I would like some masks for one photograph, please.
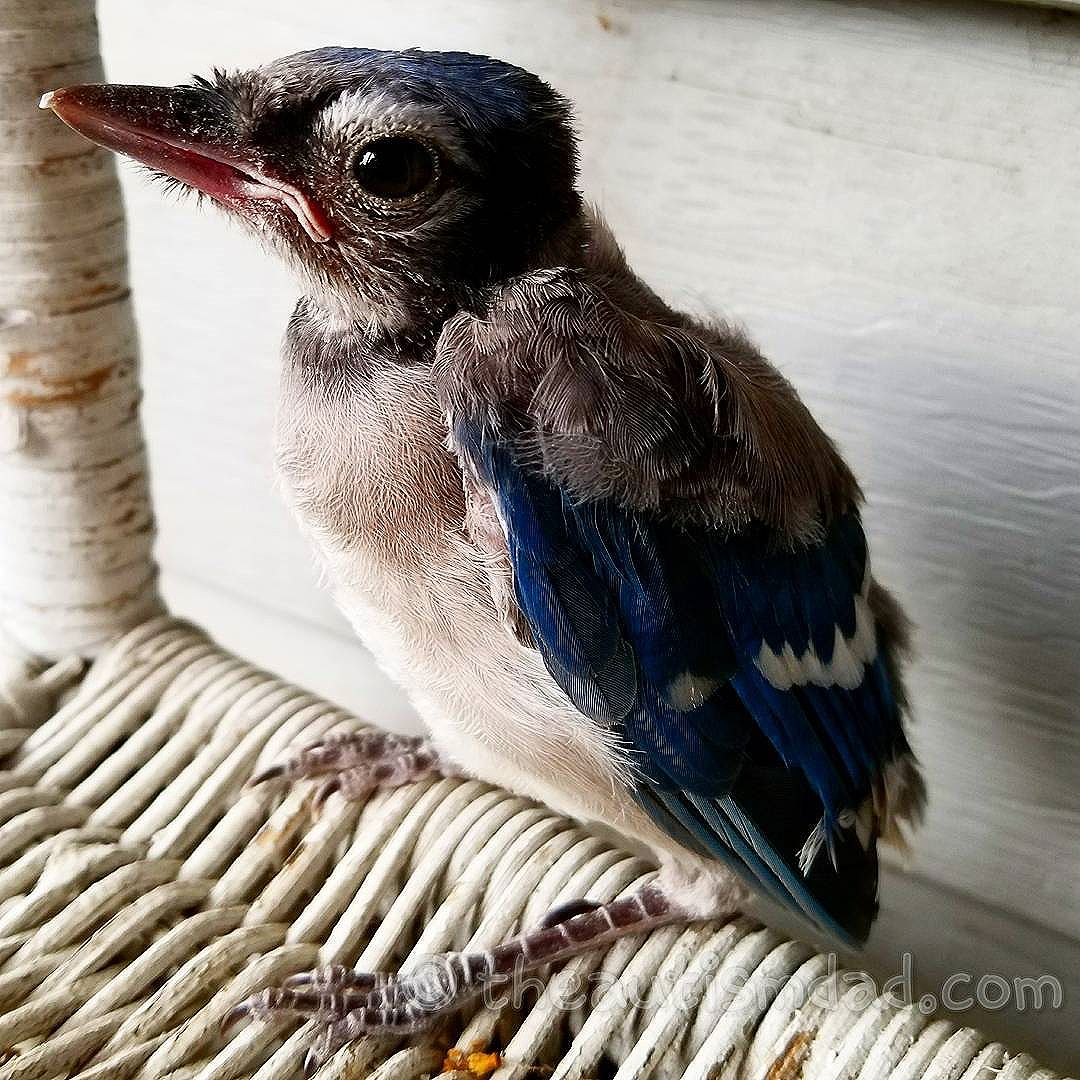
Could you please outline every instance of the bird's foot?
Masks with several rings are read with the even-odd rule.
[[[524,973],[608,945],[621,937],[689,918],[658,885],[650,883],[632,894],[607,903],[580,901],[554,909],[538,926],[486,952],[444,954],[429,958],[407,974],[362,973],[336,965],[293,976],[280,987],[269,987],[236,1006],[225,1018],[224,1027],[248,1017],[265,1019],[288,1013],[320,1018],[327,1024],[322,1036],[308,1051],[304,1070],[310,1076],[343,1045],[365,1034],[400,1036],[419,1032],[478,997],[496,1009],[511,1001]]]
[[[304,1075],[311,1076],[345,1044],[365,1034],[401,1036],[422,1032],[436,1023],[439,1018],[461,1006],[477,992],[461,977],[468,974],[470,957],[463,954],[446,954],[431,958],[407,975],[359,972],[337,965],[291,976],[281,986],[268,988],[235,1006],[222,1021],[225,1029],[245,1017],[266,1020],[287,1014],[318,1018],[325,1026],[305,1054]]]
[[[319,808],[335,790],[350,800],[362,800],[377,790],[392,788],[430,777],[461,775],[438,754],[430,740],[371,729],[361,731],[337,733],[309,745],[264,768],[251,779],[250,784],[258,784],[275,779],[296,780],[310,778],[324,778],[316,791],[315,804]]]

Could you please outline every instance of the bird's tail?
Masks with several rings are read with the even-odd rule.
[[[821,820],[821,804],[802,776],[782,768],[747,765],[729,795],[719,797],[656,788],[637,794],[643,806],[672,835],[681,839],[690,849],[727,864],[757,892],[802,915],[804,919],[848,947],[857,948],[865,941],[877,912],[878,865],[876,851],[877,830],[863,831],[852,826],[833,829],[812,860],[802,860],[807,837]]]
[[[925,813],[926,793],[925,781],[914,755],[909,752],[898,756],[888,763],[875,780],[871,796],[871,803],[881,841],[907,854],[910,848],[907,832],[921,824]]]
[[[801,858],[809,834],[821,824],[821,803],[800,774],[747,767],[730,795],[747,819],[758,823],[759,844],[771,851],[770,867],[803,914],[848,945],[857,946],[865,942],[877,913],[878,867],[876,848],[877,830],[872,823],[864,830],[855,820],[841,827],[824,826],[829,831],[817,853],[808,863]],[[768,770],[768,777],[756,774]]]

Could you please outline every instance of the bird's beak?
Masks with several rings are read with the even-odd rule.
[[[196,87],[168,87],[106,84],[67,87],[44,94],[39,105],[54,112],[65,124],[97,144],[123,154],[203,192],[222,203],[235,208],[253,200],[272,200],[287,206],[313,241],[321,243],[331,239],[331,227],[325,214],[310,196],[255,162],[243,150],[228,121],[223,120],[210,95]]]

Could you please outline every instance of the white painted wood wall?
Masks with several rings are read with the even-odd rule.
[[[493,53],[537,71],[576,100],[583,136],[584,183],[648,279],[676,303],[743,319],[844,447],[870,493],[869,524],[879,574],[897,589],[919,625],[915,741],[926,766],[933,799],[909,870],[890,874],[869,959],[888,974],[908,947],[926,990],[952,971],[1058,976],[1068,995],[1061,1010],[983,1012],[980,1022],[1061,1066],[1080,1062],[1080,717],[1080,16],[998,4],[734,2],[715,0],[492,0],[240,1],[162,0],[149,4],[101,2],[106,63],[115,81],[174,82],[214,65],[245,66],[318,44],[446,47]],[[131,172],[125,176],[147,389],[146,410],[167,592],[178,609],[208,624],[225,642],[385,723],[410,724],[408,706],[374,669],[318,586],[311,558],[273,490],[269,451],[278,338],[294,297],[287,275],[215,214],[171,203]]]

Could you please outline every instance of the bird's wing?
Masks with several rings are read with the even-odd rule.
[[[620,734],[634,767],[636,798],[669,834],[694,851],[729,863],[753,884],[847,941],[865,938],[875,907],[878,797],[892,764],[909,753],[890,676],[892,661],[874,617],[864,536],[853,504],[812,538],[780,544],[775,525],[749,521],[733,529],[720,510],[694,511],[688,493],[696,485],[703,503],[742,511],[748,496],[728,484],[722,497],[691,473],[721,434],[691,430],[693,383],[656,385],[656,373],[671,370],[670,356],[638,369],[639,399],[624,411],[621,443],[600,435],[594,412],[609,410],[610,356],[621,348],[612,313],[596,305],[593,321],[559,324],[567,308],[538,303],[521,326],[496,316],[452,329],[440,348],[438,376],[455,446],[473,480],[490,492],[503,529],[518,607],[551,674],[582,714]],[[643,455],[654,469],[650,488],[631,497],[605,486],[583,487],[585,468],[564,469],[574,433],[581,443],[572,459],[581,462],[586,446],[628,472]],[[576,424],[556,426],[543,419],[557,366],[563,393],[592,398],[587,405],[561,404],[563,418],[576,410]],[[683,476],[673,466],[656,474],[655,463],[672,452],[660,436],[674,432],[682,448]],[[687,504],[668,514],[665,486],[681,483]]]

